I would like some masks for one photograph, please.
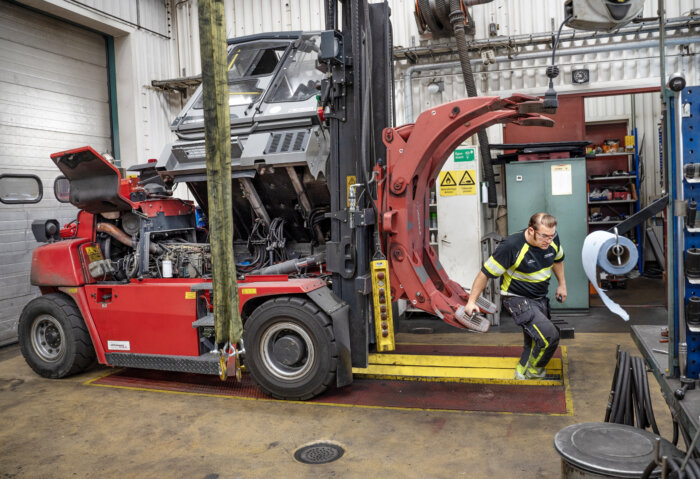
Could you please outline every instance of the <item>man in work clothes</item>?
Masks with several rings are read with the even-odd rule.
[[[545,368],[557,348],[559,341],[559,332],[550,319],[550,308],[547,296],[550,276],[553,270],[559,284],[556,291],[556,299],[561,302],[565,301],[567,294],[564,270],[564,252],[556,232],[557,219],[546,213],[537,213],[530,218],[528,228],[507,237],[497,248],[493,254],[485,263],[475,279],[465,311],[469,316],[478,311],[476,300],[485,288],[489,278],[497,278],[502,276],[501,293],[504,307],[510,312],[516,324],[523,328],[524,338],[524,350],[515,371],[515,379],[535,379],[545,377]]]

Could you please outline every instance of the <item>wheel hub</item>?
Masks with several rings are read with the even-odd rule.
[[[304,345],[301,339],[295,336],[287,335],[276,340],[273,347],[273,357],[282,364],[290,367],[300,361],[304,354],[305,350]]]
[[[259,347],[262,363],[269,372],[281,380],[297,380],[309,372],[313,367],[315,360],[315,352],[312,339],[304,328],[291,321],[281,321],[268,328],[261,337]]]
[[[63,330],[57,319],[50,315],[41,315],[35,319],[32,325],[31,338],[32,347],[39,356],[44,360],[48,362],[55,362],[61,359],[65,352],[65,347],[63,339]]]
[[[58,348],[60,345],[60,334],[56,328],[50,325],[45,332],[45,336],[47,344],[51,347]]]

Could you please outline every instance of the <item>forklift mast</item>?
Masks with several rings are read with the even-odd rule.
[[[387,3],[368,4],[366,0],[344,1],[331,0],[326,2],[326,33],[322,41],[322,56],[325,48],[332,51],[325,57],[332,72],[331,80],[323,80],[321,103],[326,105],[331,138],[328,186],[331,196],[331,239],[327,246],[327,269],[333,275],[333,292],[350,305],[350,330],[353,367],[366,367],[371,338],[368,318],[371,318],[371,287],[370,262],[372,257],[380,251],[373,234],[377,215],[371,200],[371,173],[375,164],[385,162],[385,148],[382,142],[382,130],[390,125],[393,118],[392,58],[390,11]],[[351,193],[358,201],[353,209],[350,204]]]

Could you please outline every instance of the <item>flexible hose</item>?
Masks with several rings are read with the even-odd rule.
[[[673,419],[673,434],[672,443],[675,447],[676,446],[678,445],[679,433],[679,425],[677,421]]]
[[[650,397],[646,366],[642,358],[630,356],[629,352],[621,351],[617,353],[617,362],[613,380],[613,384],[606,409],[605,422],[629,425],[643,430],[651,426],[655,434],[659,434]],[[673,437],[677,436],[675,428]]]
[[[450,0],[450,18],[458,48],[458,52],[466,89],[469,97],[473,97],[477,96],[477,92],[469,57],[465,31],[464,26],[464,15],[461,9],[461,0]],[[488,194],[488,206],[491,208],[497,208],[497,199],[495,183],[495,178],[491,158],[487,133],[483,128],[477,134],[482,161],[483,175],[487,182]]]

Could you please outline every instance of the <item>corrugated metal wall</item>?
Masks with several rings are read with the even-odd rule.
[[[99,152],[110,151],[111,136],[107,80],[107,59],[104,38],[100,35],[5,1],[0,1],[0,174],[34,174],[42,180],[44,196],[40,203],[27,205],[0,205],[0,337],[0,345],[16,340],[17,321],[24,305],[39,293],[38,288],[30,286],[29,277],[32,251],[37,244],[30,229],[33,220],[54,218],[63,224],[75,218],[77,211],[72,205],[59,203],[54,197],[53,184],[60,173],[48,156],[52,153],[90,144]]]

